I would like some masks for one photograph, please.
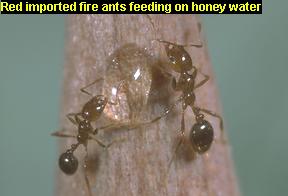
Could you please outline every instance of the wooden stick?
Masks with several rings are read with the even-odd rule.
[[[178,131],[180,126],[181,110],[177,108],[173,113],[153,124],[137,129],[129,131],[113,131],[101,135],[106,139],[116,138],[127,138],[124,142],[114,144],[106,151],[93,143],[89,143],[89,179],[94,196],[183,196],[212,196],[216,195],[227,196],[239,195],[237,184],[234,174],[233,165],[231,160],[229,143],[221,143],[218,119],[207,117],[215,129],[215,141],[208,153],[201,155],[195,154],[186,139],[170,169],[167,174],[168,162],[172,155],[179,135]],[[64,80],[61,116],[61,125],[67,130],[73,130],[77,129],[64,116],[71,112],[79,112],[83,104],[89,97],[79,92],[80,88],[93,81],[98,77],[107,77],[106,71],[108,64],[107,58],[118,48],[127,43],[135,43],[140,47],[145,49],[156,58],[160,58],[162,62],[167,62],[163,45],[158,42],[152,42],[153,39],[160,39],[180,44],[188,44],[201,42],[205,45],[201,48],[187,48],[195,65],[203,73],[210,75],[210,80],[202,87],[196,90],[196,99],[198,105],[216,112],[221,113],[218,97],[210,61],[202,32],[200,18],[189,15],[153,15],[149,18],[145,15],[72,15],[67,17],[66,46],[66,58],[64,70]],[[80,166],[77,172],[74,176],[67,176],[58,169],[56,191],[59,196],[72,196],[87,195],[83,170]],[[188,138],[190,129],[194,121],[192,110],[187,110],[185,114],[186,123],[185,138]],[[75,141],[71,139],[63,139],[61,145],[61,152]],[[84,148],[79,148],[76,153],[81,165],[85,152]],[[161,109],[152,108],[148,116],[153,116],[159,114]],[[178,94],[170,94],[172,99],[176,99]],[[95,88],[101,91],[102,86],[100,85]],[[167,96],[160,104],[166,102]],[[153,22],[154,28],[151,23],[150,18]]]

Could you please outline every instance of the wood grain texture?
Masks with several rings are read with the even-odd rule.
[[[230,154],[229,144],[221,142],[220,137],[219,123],[217,119],[207,115],[207,119],[211,122],[215,131],[215,141],[208,153],[200,156],[193,153],[190,145],[186,140],[180,149],[167,175],[168,162],[172,155],[179,135],[180,121],[180,106],[170,114],[157,122],[150,125],[129,131],[113,129],[112,131],[101,133],[100,136],[107,141],[117,138],[127,138],[124,142],[116,143],[106,151],[93,142],[89,142],[89,178],[91,183],[93,195],[104,196],[167,196],[235,196],[239,195]],[[186,44],[198,42],[203,39],[201,23],[197,17],[189,15],[150,15],[156,29],[154,29],[148,17],[144,15],[72,15],[67,18],[66,47],[66,58],[64,70],[63,96],[61,114],[61,126],[65,129],[75,133],[77,127],[73,126],[65,117],[67,113],[80,111],[81,107],[89,98],[78,90],[98,77],[107,77],[106,71],[109,57],[118,48],[127,43],[136,43],[140,48],[144,48],[158,62],[167,62],[163,45],[150,40],[157,38],[180,44]],[[211,76],[209,82],[196,91],[196,104],[221,114],[217,90],[206,45],[201,48],[187,48],[193,59],[194,63],[202,72]],[[87,195],[84,178],[83,169],[79,168],[76,174],[72,176],[67,176],[58,170],[57,176],[56,193],[60,196],[68,195],[72,196]],[[153,117],[161,113],[164,106],[176,99],[179,94],[168,91],[169,96],[164,96],[151,106],[149,111],[142,112],[139,119],[149,116]],[[191,110],[187,109],[185,117],[186,121],[186,139],[188,137],[191,126],[195,121]],[[61,139],[61,153],[75,141],[72,139]],[[76,154],[81,164],[86,150],[82,147],[77,150]],[[107,119],[108,114],[104,113],[101,121],[93,126],[99,125]],[[95,91],[103,92],[103,84],[98,84]],[[162,87],[160,83],[156,89],[161,91]]]

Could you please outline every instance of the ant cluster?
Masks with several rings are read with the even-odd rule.
[[[130,127],[134,128],[147,125],[156,122],[169,114],[178,103],[182,103],[182,113],[180,133],[181,136],[174,153],[168,164],[169,168],[176,153],[184,140],[185,124],[184,114],[187,108],[190,107],[194,113],[195,119],[195,124],[191,127],[190,132],[189,140],[195,152],[202,154],[208,151],[213,141],[214,135],[214,131],[210,122],[205,119],[204,113],[218,118],[220,122],[220,129],[223,130],[223,122],[221,116],[216,113],[202,107],[198,107],[195,103],[196,96],[194,91],[205,84],[209,80],[209,76],[202,73],[193,65],[191,57],[184,47],[202,47],[202,44],[181,45],[163,40],[157,39],[155,40],[156,41],[164,45],[165,51],[171,68],[171,70],[181,75],[177,79],[171,74],[167,72],[171,78],[172,84],[172,88],[176,91],[182,92],[181,93],[180,97],[161,115],[147,122],[137,123],[130,122]],[[107,96],[101,95],[92,96],[92,93],[88,92],[87,88],[104,79],[98,79],[91,83],[80,89],[83,93],[87,94],[92,97],[85,103],[80,112],[67,114],[67,117],[71,123],[78,127],[78,133],[76,136],[59,131],[52,134],[53,136],[64,137],[70,137],[74,138],[78,141],[74,144],[59,157],[59,167],[65,174],[70,175],[74,174],[77,170],[78,166],[78,160],[74,155],[75,150],[81,145],[83,145],[86,151],[84,162],[84,168],[86,168],[88,159],[87,146],[89,140],[94,140],[102,147],[106,149],[110,147],[115,141],[107,144],[97,137],[97,133],[101,130],[108,129],[112,127],[118,127],[114,124],[111,124],[93,129],[92,123],[97,122],[107,106],[111,107],[121,105],[118,93],[123,87],[128,93],[130,88],[126,86],[133,84],[133,80],[137,80],[142,73],[137,68],[135,73],[129,75],[118,81],[118,85],[115,89],[116,95],[116,102],[109,101]],[[130,56],[145,58],[145,54],[139,50],[133,44],[129,44],[121,48],[125,50],[130,48],[129,54],[132,50],[137,51]],[[90,195],[91,196],[90,184],[85,169],[85,179]],[[200,73],[204,76],[203,80],[196,84],[196,78],[198,73]],[[132,77],[132,82],[127,79]],[[132,108],[136,104],[132,104]]]

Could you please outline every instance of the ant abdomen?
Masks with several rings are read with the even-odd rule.
[[[72,151],[70,150],[69,150],[65,152],[59,157],[59,166],[60,168],[65,174],[70,175],[74,174],[77,170],[78,166],[78,161],[76,157],[74,156]]]
[[[209,150],[210,147],[213,141],[214,135],[213,127],[212,126],[208,121],[204,120],[199,120],[201,121],[196,122],[191,129],[190,136],[190,140],[192,144],[193,148],[196,152],[200,154],[204,153]]]

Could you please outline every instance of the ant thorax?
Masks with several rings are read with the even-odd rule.
[[[184,92],[184,93],[187,92],[192,92],[194,88],[195,79],[193,75],[194,74],[191,74],[187,72],[182,72],[184,73],[181,73],[177,82],[177,84],[178,85],[174,84],[175,86],[175,90],[180,90]]]
[[[107,104],[103,114],[111,120],[119,122],[134,122],[142,118],[143,120],[143,114],[146,114],[147,106],[152,83],[152,66],[154,62],[153,58],[146,50],[139,47],[135,44],[131,43],[122,46],[112,53],[108,59],[106,74],[103,87],[103,95],[109,98],[109,99],[116,104]]]

